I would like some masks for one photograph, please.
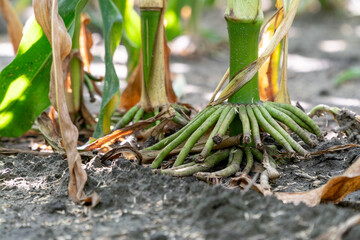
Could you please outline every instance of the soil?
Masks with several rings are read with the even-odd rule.
[[[48,157],[37,157],[26,153],[8,156],[0,155],[0,239],[259,239],[313,239],[328,231],[330,227],[337,226],[352,216],[359,213],[360,194],[356,193],[351,194],[339,205],[323,204],[312,208],[302,205],[284,204],[273,197],[264,197],[254,191],[241,192],[238,188],[229,188],[227,182],[213,186],[200,182],[193,177],[177,178],[155,174],[146,166],[141,166],[122,158],[102,164],[96,160],[84,164],[88,177],[86,192],[96,191],[101,196],[101,202],[95,209],[75,204],[68,198],[67,189],[69,177],[66,160],[60,155],[52,155]],[[338,73],[352,66],[360,66],[360,50],[357,46],[360,39],[359,27],[360,17],[320,14],[318,15],[305,15],[297,17],[290,35],[289,76],[290,94],[295,101],[299,101],[306,110],[319,103],[345,107],[360,112],[359,94],[360,81],[350,81],[337,88],[331,83]],[[340,174],[358,158],[360,150],[353,148],[334,153],[329,153],[307,160],[291,160],[278,166],[282,177],[271,183],[274,191],[304,191],[325,183],[330,177]],[[203,108],[228,64],[228,46],[221,43],[221,47],[192,58],[172,56],[173,68],[181,66],[188,70],[182,73],[188,83],[181,101],[191,103]],[[346,143],[346,139],[337,138],[334,131],[337,127],[329,116],[317,120],[323,130],[328,133],[328,138],[312,151]],[[223,9],[219,9],[204,13],[204,28],[209,28],[210,19],[221,18]],[[325,52],[318,47],[328,44],[327,40],[336,40],[342,50],[335,52]],[[344,235],[344,239],[360,239],[360,225],[351,229]],[[225,38],[224,24],[220,21],[212,24],[212,28]],[[2,147],[13,147],[17,140],[2,140]],[[8,56],[2,63],[8,61]]]

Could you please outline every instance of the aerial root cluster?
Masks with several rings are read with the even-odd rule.
[[[146,114],[146,112],[143,108],[138,105],[136,105],[129,109],[115,126],[114,130],[120,129],[126,126],[130,123],[135,123],[143,119],[143,118]],[[151,114],[155,115],[156,116],[162,110],[166,108],[170,108],[170,107],[174,110],[174,116],[171,120],[181,126],[185,126],[189,121],[188,117],[190,114],[190,110],[183,106],[176,104],[171,104],[171,106],[165,106],[161,108],[155,108]]]
[[[246,158],[246,166],[240,173],[248,174],[253,167],[254,157],[262,162],[263,156],[262,152],[266,154],[266,148],[262,141],[260,132],[265,132],[271,135],[278,143],[284,147],[291,158],[297,153],[307,158],[310,157],[310,153],[291,137],[287,130],[291,130],[301,138],[303,142],[312,147],[316,146],[316,140],[310,135],[315,134],[318,138],[322,137],[321,130],[312,119],[299,109],[291,105],[268,102],[263,103],[249,104],[224,104],[213,106],[209,106],[192,119],[188,124],[179,131],[172,135],[143,150],[160,150],[160,152],[152,163],[151,167],[157,169],[170,152],[184,142],[186,142],[178,155],[171,169],[158,170],[163,173],[175,176],[187,176],[195,174],[199,178],[203,180],[216,179],[231,176],[239,172],[242,159]],[[211,154],[212,149],[214,145],[220,143],[228,133],[230,125],[237,116],[242,124],[242,137],[238,148],[231,149],[223,149]],[[183,164],[196,143],[207,131],[211,131],[207,140],[201,153],[193,157],[190,163]],[[214,166],[227,159],[228,163],[226,167],[219,171],[211,173],[207,172]]]

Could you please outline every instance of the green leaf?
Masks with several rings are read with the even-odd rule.
[[[126,47],[128,54],[128,59],[127,63],[128,71],[128,76],[130,76],[133,71],[138,64],[139,60],[141,44],[141,38],[140,17],[137,13],[133,8],[134,2],[133,0],[125,0],[127,1],[119,0],[114,0],[115,6],[116,4],[120,12],[123,17],[123,30],[124,28],[122,39],[122,44]]]
[[[102,16],[103,26],[103,33],[105,45],[105,63],[106,67],[102,100],[100,112],[98,122],[94,133],[94,137],[97,138],[103,136],[103,127],[104,121],[105,109],[107,105],[115,94],[119,91],[119,81],[117,76],[115,70],[113,63],[113,54],[116,48],[120,42],[122,31],[122,23],[123,21],[122,16],[117,6],[112,0],[105,1],[103,0],[99,0],[99,3]]]
[[[0,136],[17,137],[30,129],[34,121],[50,104],[48,97],[50,76],[51,61],[51,47],[41,28],[37,23],[34,18],[29,19],[29,25],[21,41],[17,55],[9,65],[1,71],[0,76]],[[79,13],[88,0],[63,0],[59,2],[59,13],[63,19],[67,28],[72,35],[74,24],[75,13]]]

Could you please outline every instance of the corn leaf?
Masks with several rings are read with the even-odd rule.
[[[105,67],[106,65],[104,84],[101,107],[98,120],[94,134],[94,137],[97,138],[103,136],[103,132],[104,116],[109,117],[110,114],[105,111],[110,111],[106,107],[115,94],[119,91],[119,81],[117,76],[115,70],[113,63],[113,55],[116,48],[119,45],[122,33],[123,19],[119,9],[121,6],[121,1],[118,0],[114,1],[111,0],[107,1],[99,0],[99,3],[102,16],[103,26],[103,33],[105,45]],[[105,122],[109,119],[105,119]]]
[[[51,59],[51,47],[43,31],[34,18],[32,18],[20,44],[17,54],[13,61],[5,68],[0,72],[0,136],[18,137],[29,129],[32,125],[34,121],[41,112],[50,105],[48,96],[49,90]],[[73,33],[75,14],[81,11],[87,0],[63,0],[59,2],[59,15],[63,18],[65,25],[71,36]]]

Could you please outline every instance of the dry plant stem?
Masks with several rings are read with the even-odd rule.
[[[193,118],[191,122],[189,122],[189,124],[177,132],[171,135],[155,144],[143,150],[159,150],[161,149],[170,143],[180,135],[187,129],[193,125],[196,125],[197,128],[202,122],[201,121],[207,118],[202,118],[202,120],[198,120],[204,115],[208,113],[207,112],[211,110],[213,112],[214,107],[209,107],[205,109]]]
[[[216,108],[211,107],[208,111],[191,124],[189,124],[189,126],[179,135],[164,148],[156,158],[150,167],[154,168],[158,168],[161,163],[164,159],[173,149],[179,145],[189,137],[206,119],[212,114],[216,111]]]
[[[269,183],[269,175],[267,170],[265,170],[261,173],[260,178],[260,185],[266,190],[270,190],[271,188],[270,184]]]
[[[245,147],[245,152],[247,163],[243,171],[241,172],[244,174],[249,174],[253,166],[253,156],[251,150],[252,149],[248,146]]]
[[[319,128],[315,122],[302,111],[298,108],[288,104],[275,103],[285,109],[293,113],[309,126],[315,134],[316,136],[321,137],[322,135],[321,129]]]
[[[304,142],[312,147],[314,147],[317,145],[316,144],[304,130],[293,120],[288,116],[280,111],[274,108],[267,104],[265,104],[266,111],[267,110],[270,114],[271,116],[278,120],[282,122],[287,126],[301,138]]]
[[[281,134],[273,127],[267,122],[260,111],[257,106],[253,105],[252,108],[253,111],[257,119],[260,126],[267,132],[278,142],[292,155],[296,154],[291,146]]]
[[[120,121],[116,124],[114,129],[117,130],[115,129],[120,129],[127,125],[134,117],[137,112],[139,109],[140,108],[136,105],[134,106],[124,115]]]
[[[240,170],[240,166],[243,156],[243,151],[240,149],[235,149],[235,152],[233,153],[233,157],[231,162],[227,167],[223,169],[212,173],[204,172],[198,172],[196,175],[197,178],[204,181],[207,181],[211,179],[218,178],[224,178],[229,177],[233,175]]]
[[[276,97],[275,98],[275,102],[283,103],[287,104],[291,104],[290,96],[288,91],[287,76],[287,65],[288,45],[288,35],[285,35],[284,39],[282,40],[283,42],[283,53],[282,70],[281,75],[280,88],[278,93]]]
[[[276,109],[282,112],[287,115],[292,119],[300,126],[308,131],[312,133],[314,133],[314,132],[307,124],[294,114],[291,112],[285,109],[280,107],[276,104],[272,102],[265,102],[265,104],[270,105]]]
[[[213,137],[218,133],[221,126],[227,116],[227,115],[231,109],[231,106],[226,106],[222,112],[217,122],[217,123],[211,133],[202,151],[195,160],[197,162],[201,162],[208,156],[212,149],[214,145]]]
[[[259,149],[263,148],[263,145],[261,141],[259,129],[258,122],[250,105],[248,105],[246,106],[247,114],[250,120],[252,133],[255,144],[255,146]]]
[[[192,175],[195,173],[209,170],[210,169],[217,164],[224,160],[228,158],[230,150],[231,149],[222,149],[213,154],[209,156],[205,159],[204,163],[196,164],[192,166],[187,167],[173,170],[174,169],[171,169],[161,170],[161,173],[174,176],[183,177]]]
[[[210,116],[206,120],[190,137],[187,141],[182,150],[178,156],[174,164],[175,167],[181,165],[185,159],[187,155],[188,155],[198,139],[212,126],[214,125],[214,124],[218,119],[220,115],[223,110],[223,108],[218,108],[215,113],[214,113]]]
[[[310,157],[310,155],[306,150],[302,148],[302,146],[293,139],[277,122],[272,118],[270,114],[265,108],[265,107],[260,104],[258,104],[258,108],[259,108],[263,116],[269,124],[271,124],[273,128],[277,130],[291,146],[291,147],[304,156]]]
[[[252,141],[251,140],[250,124],[248,116],[246,112],[246,109],[244,105],[240,105],[238,108],[239,112],[239,116],[242,123],[243,133],[243,144],[248,144]]]

